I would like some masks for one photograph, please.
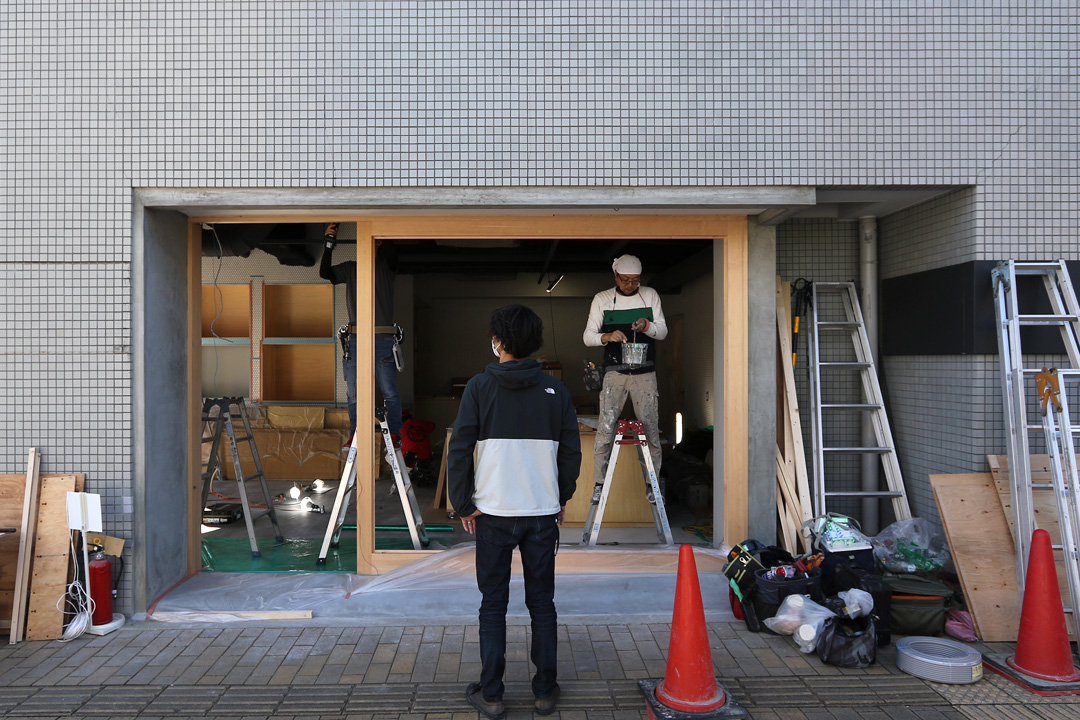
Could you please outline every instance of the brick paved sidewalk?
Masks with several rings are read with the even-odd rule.
[[[83,636],[71,642],[36,642],[0,646],[0,716],[7,718],[275,718],[323,718],[467,720],[478,716],[464,700],[464,686],[479,675],[476,625],[409,627],[317,627],[309,625],[271,626],[263,623],[178,627],[151,622],[135,623],[104,637]],[[973,686],[951,686],[925,682],[896,670],[893,647],[884,648],[876,665],[864,670],[843,670],[799,653],[789,638],[749,633],[741,623],[717,622],[708,626],[716,674],[753,718],[864,719],[885,720],[955,718],[1080,718],[1080,698],[1039,698],[992,674]],[[568,720],[643,720],[648,716],[636,679],[665,676],[669,623],[560,626],[560,683],[564,690],[556,717]],[[510,720],[532,716],[526,625],[508,627],[507,704]]]

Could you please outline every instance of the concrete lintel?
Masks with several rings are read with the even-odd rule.
[[[187,188],[136,188],[134,192],[142,206],[176,210],[191,215],[255,214],[284,211],[315,214],[326,211],[345,210],[355,213],[478,211],[516,212],[563,210],[574,212],[630,212],[647,210],[657,212],[694,212],[722,210],[732,214],[755,214],[774,207],[813,206],[816,202],[816,188],[803,186],[691,187],[543,187],[458,188],[251,188],[243,189]]]

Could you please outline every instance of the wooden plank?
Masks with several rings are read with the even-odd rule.
[[[25,486],[21,519],[18,559],[13,596],[9,640],[10,645],[23,641],[25,629],[25,615],[27,608],[33,544],[33,539],[36,533],[37,504],[40,481],[39,477],[41,456],[35,447],[28,450],[28,467],[25,479]]]
[[[778,446],[776,459],[777,469],[777,505],[779,518],[781,546],[793,554],[798,554],[798,531],[801,524],[795,508],[798,502],[794,489],[792,481],[788,475],[787,467]]]
[[[57,601],[64,596],[69,577],[70,551],[70,532],[67,525],[66,501],[67,493],[76,491],[76,478],[72,475],[42,478],[37,509],[37,526],[33,548],[33,560],[25,638],[29,641],[59,639],[63,634],[64,614],[57,606]]]
[[[790,431],[790,447],[784,448],[785,458],[794,461],[795,473],[793,477],[799,497],[801,523],[810,520],[814,514],[811,496],[809,478],[803,441],[794,372],[790,360],[792,353],[790,333],[791,329],[790,288],[788,283],[777,277],[777,331],[784,384],[782,390],[785,398],[786,416]],[[799,533],[805,550],[809,551],[808,538]]]
[[[977,633],[984,642],[1015,642],[1018,636],[1020,612],[1015,557],[1011,538],[992,475],[983,473],[958,475],[929,475],[930,480],[970,614],[974,620]]]
[[[442,452],[440,468],[438,477],[436,490],[431,509],[450,509],[451,507],[446,491],[448,448],[452,432],[452,428],[446,428],[446,434]]]

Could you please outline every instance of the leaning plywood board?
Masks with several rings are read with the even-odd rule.
[[[974,621],[978,635],[984,642],[1015,642],[1018,634],[1020,610],[1015,559],[1012,541],[992,476],[988,473],[953,475],[930,475],[929,479],[934,493],[969,611]]]
[[[8,628],[11,614],[19,540],[21,528],[17,533],[0,535],[0,629]],[[0,527],[20,527],[26,476],[21,474],[0,474]],[[83,475],[75,473],[76,489],[81,491],[83,486]],[[41,481],[64,476],[55,474],[42,474]],[[64,542],[66,542],[66,529]]]
[[[37,527],[34,544],[26,632],[26,641],[59,639],[63,636],[64,613],[57,607],[58,602],[64,595],[69,576],[70,550],[70,534],[67,523],[66,504],[67,493],[77,491],[77,479],[75,475],[51,476],[42,478],[38,504]]]
[[[1035,490],[1032,494],[1035,528],[1047,530],[1054,545],[1061,544],[1061,539],[1056,500],[1051,490]],[[990,455],[988,460],[1010,530],[1010,536],[1015,540],[1015,533],[1007,455],[998,456]],[[1048,455],[1030,455],[1032,483],[1051,483]],[[1055,566],[1064,604],[1068,606],[1070,602],[1070,593],[1062,551],[1054,550]]]

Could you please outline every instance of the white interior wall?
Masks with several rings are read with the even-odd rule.
[[[713,274],[709,273],[684,285],[680,293],[661,296],[665,315],[670,318],[679,315],[683,316],[683,380],[685,393],[682,408],[678,408],[684,415],[684,429],[689,430],[714,425],[714,399],[712,389],[714,385],[713,339],[714,332],[720,332],[720,328],[714,327],[715,309],[713,294]]]

